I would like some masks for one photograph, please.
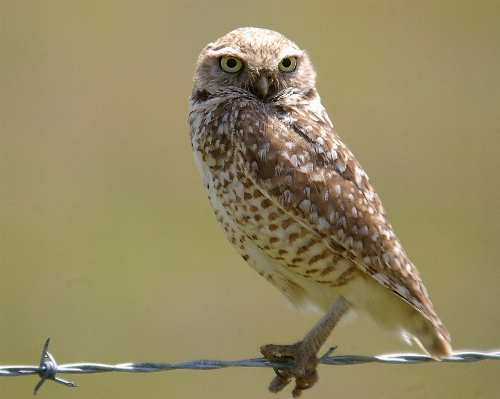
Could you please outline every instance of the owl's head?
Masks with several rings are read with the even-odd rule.
[[[197,65],[195,76],[195,89],[203,89],[213,94],[220,90],[236,87],[247,91],[263,101],[271,100],[273,96],[288,88],[292,88],[302,92],[308,91],[315,86],[315,73],[306,53],[294,43],[279,33],[270,30],[257,28],[241,28],[230,32],[213,43],[208,44],[201,53]]]

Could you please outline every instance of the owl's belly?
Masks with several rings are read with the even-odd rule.
[[[238,179],[228,180],[228,176],[238,174],[234,173],[213,171],[205,164],[202,174],[205,178],[205,187],[212,207],[219,223],[224,230],[229,240],[241,255],[255,270],[283,292],[290,301],[301,308],[308,307],[307,302],[312,302],[321,308],[328,308],[338,293],[338,288],[346,285],[359,274],[358,268],[339,253],[331,249],[319,234],[300,221],[293,215],[285,211],[282,206],[269,198],[249,179],[242,179],[241,172]]]

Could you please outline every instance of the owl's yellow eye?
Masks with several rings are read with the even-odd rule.
[[[279,64],[279,69],[285,72],[291,72],[295,70],[297,64],[296,57],[292,56],[290,56],[282,59]]]
[[[242,69],[243,65],[242,61],[239,59],[235,57],[231,56],[225,56],[220,59],[220,65],[223,71],[230,73],[235,73]]]

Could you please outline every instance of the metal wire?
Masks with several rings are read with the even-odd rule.
[[[0,376],[21,376],[38,374],[41,378],[34,389],[34,396],[45,380],[51,380],[70,387],[77,387],[75,383],[59,378],[55,375],[65,373],[69,374],[82,373],[123,372],[157,372],[177,369],[210,370],[231,367],[262,367],[285,368],[293,366],[293,359],[289,358],[254,358],[231,361],[200,359],[179,363],[166,363],[152,362],[126,363],[111,365],[96,363],[75,363],[58,365],[52,355],[48,352],[49,338],[45,342],[39,365],[35,366],[16,365],[8,366],[0,366]],[[319,364],[334,365],[352,365],[366,363],[379,363],[410,364],[432,362],[436,360],[426,355],[411,353],[395,353],[376,356],[354,355],[347,355],[329,356],[335,348],[332,348],[319,359]],[[487,352],[471,351],[456,351],[448,358],[441,360],[445,362],[474,362],[487,359],[494,360],[500,360],[500,349]]]

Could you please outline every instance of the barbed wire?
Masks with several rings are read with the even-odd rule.
[[[48,352],[50,338],[45,341],[39,366],[14,365],[10,366],[0,366],[0,376],[21,376],[38,374],[41,378],[35,387],[33,392],[35,396],[38,390],[46,380],[51,380],[69,387],[78,387],[74,382],[63,380],[55,375],[59,374],[83,374],[109,372],[156,372],[179,369],[210,370],[232,367],[260,367],[287,368],[293,366],[293,358],[255,358],[232,361],[201,359],[178,363],[145,362],[110,365],[97,363],[74,363],[57,365],[54,357]],[[427,355],[412,353],[397,353],[374,356],[358,355],[344,355],[330,356],[335,347],[327,351],[319,360],[319,364],[334,365],[352,365],[366,363],[379,363],[410,364],[432,362],[436,360]],[[454,351],[450,357],[441,360],[443,362],[474,362],[488,359],[493,360],[500,360],[500,350],[493,350],[488,352],[470,351]]]

